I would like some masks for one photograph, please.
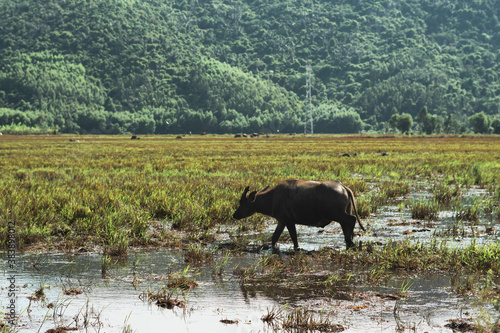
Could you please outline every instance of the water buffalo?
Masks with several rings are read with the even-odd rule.
[[[292,179],[283,182],[272,188],[267,187],[260,191],[249,192],[249,187],[245,188],[240,200],[238,209],[233,213],[233,218],[238,219],[246,218],[256,213],[260,213],[275,218],[278,224],[272,237],[272,246],[274,247],[286,226],[294,244],[294,249],[298,249],[298,244],[295,224],[319,227],[324,227],[332,221],[336,221],[341,224],[347,248],[353,247],[354,228],[357,220],[362,230],[364,230],[358,215],[352,191],[348,187],[337,181],[308,181]],[[351,215],[353,210],[356,215]]]

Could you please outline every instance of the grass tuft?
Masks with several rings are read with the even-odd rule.
[[[437,220],[440,206],[437,201],[433,200],[434,201],[413,201],[409,203],[412,218],[416,219],[429,220]]]
[[[187,249],[185,250],[184,255],[184,262],[192,264],[209,263],[214,262],[213,251],[208,251],[202,248],[198,245],[189,245]]]
[[[343,326],[339,324],[334,324],[327,318],[319,318],[311,312],[301,307],[285,315],[282,323],[282,327],[286,330],[314,331],[327,332],[341,332],[345,330]]]

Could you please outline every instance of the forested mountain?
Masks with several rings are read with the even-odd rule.
[[[19,124],[42,129],[57,128],[63,132],[108,133],[152,133],[270,131],[300,132],[304,130],[307,62],[312,66],[312,97],[315,132],[337,132],[384,131],[390,128],[427,132],[500,132],[500,2],[495,0],[229,0],[0,0],[0,126]],[[409,119],[413,121],[409,129],[401,125]]]

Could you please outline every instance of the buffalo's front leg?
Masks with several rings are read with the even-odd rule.
[[[274,248],[279,238],[285,227],[285,225],[278,222],[278,224],[273,234],[272,239],[272,247]]]
[[[289,232],[291,238],[294,244],[294,250],[298,250],[299,247],[298,246],[297,235],[296,228],[294,223],[289,223],[291,224],[287,224],[286,226]]]

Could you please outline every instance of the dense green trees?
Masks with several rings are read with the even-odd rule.
[[[409,134],[411,127],[412,129],[413,123],[413,119],[411,115],[406,113],[404,113],[400,115],[398,114],[393,114],[389,120],[389,124],[392,129],[396,129],[400,131],[401,133],[405,134]]]
[[[490,121],[488,117],[486,116],[484,112],[481,112],[469,117],[469,121],[473,131],[476,133],[488,133],[493,130],[490,126]]]
[[[109,133],[177,133],[181,132],[302,131],[304,122],[305,66],[311,60],[313,77],[312,92],[316,132],[385,131],[389,126],[404,132],[439,133],[460,133],[466,131],[498,134],[500,119],[500,9],[495,0],[469,1],[438,1],[432,0],[397,2],[385,0],[363,1],[300,1],[224,0],[194,1],[80,0],[14,1],[0,0],[0,127],[18,123],[40,128],[57,128],[64,132]],[[409,118],[408,114],[415,123],[407,129]]]
[[[443,131],[444,121],[443,117],[429,114],[426,105],[420,112],[417,117],[420,127],[421,132],[426,133],[424,134],[440,133]]]
[[[320,133],[330,132],[337,133],[357,133],[365,129],[365,127],[369,128],[360,118],[359,114],[353,109],[339,103],[329,103],[327,104],[322,104],[313,110],[316,122],[315,128],[315,132]]]

